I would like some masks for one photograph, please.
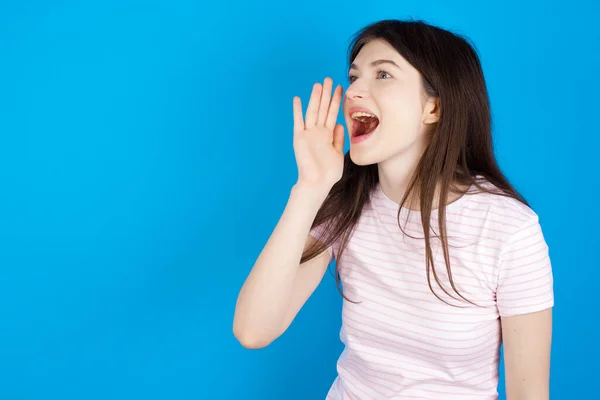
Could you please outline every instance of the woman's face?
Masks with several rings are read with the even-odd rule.
[[[350,139],[350,157],[356,165],[366,165],[384,162],[398,157],[407,156],[411,158],[420,157],[426,146],[426,126],[437,121],[436,99],[427,97],[423,87],[420,73],[401,56],[393,47],[383,40],[375,40],[368,43],[360,50],[349,71],[350,85],[346,91],[343,102],[343,112]],[[357,122],[361,118],[364,122]]]

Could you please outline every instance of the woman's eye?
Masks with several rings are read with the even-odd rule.
[[[378,71],[378,75],[377,73],[378,78],[383,79],[385,79],[391,77],[386,71]]]
[[[382,71],[377,71],[377,79],[384,79],[391,78],[391,75],[385,71],[381,70]],[[348,78],[349,83],[353,83],[357,78],[356,76],[352,75],[351,74]]]

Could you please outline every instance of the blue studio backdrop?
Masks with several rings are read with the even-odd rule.
[[[30,1],[0,2],[0,400],[204,399],[291,400],[323,399],[336,374],[335,363],[342,349],[339,339],[341,298],[329,273],[288,331],[268,348],[254,351],[242,348],[231,333],[236,294],[281,214],[296,175],[292,143],[292,97],[300,94],[306,105],[312,84],[328,76],[347,87],[345,59],[349,37],[362,26],[382,18],[421,18],[471,37],[481,55],[493,107],[496,150],[502,168],[540,216],[554,266],[556,300],[551,385],[552,399],[598,399],[597,376],[600,370],[599,258],[598,161],[599,136],[597,104],[599,60],[598,6],[592,1],[467,2],[382,0],[371,4],[363,1],[242,2],[237,1],[210,3],[189,0],[117,1]]]

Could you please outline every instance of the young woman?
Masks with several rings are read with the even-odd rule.
[[[283,333],[321,280],[330,262],[335,258],[338,282],[344,299],[341,334],[345,349],[337,364],[338,375],[329,392],[327,399],[497,399],[499,348],[503,342],[507,399],[512,400],[548,399],[553,296],[553,277],[547,248],[537,216],[502,174],[493,155],[488,95],[478,55],[464,38],[424,22],[385,20],[364,28],[354,37],[349,55],[349,86],[345,93],[328,78],[321,84],[315,84],[304,117],[299,97],[294,97],[294,147],[298,170],[298,181],[291,189],[287,206],[240,292],[234,318],[234,334],[246,348],[263,348]],[[344,155],[344,128],[336,122],[341,102],[350,141],[350,151]]]

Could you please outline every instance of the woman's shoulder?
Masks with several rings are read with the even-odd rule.
[[[479,178],[478,183],[479,187],[473,185],[469,190],[463,203],[463,213],[484,214],[497,217],[495,218],[502,223],[511,225],[516,228],[525,225],[538,222],[538,215],[525,200],[514,195],[508,194],[485,178]]]

